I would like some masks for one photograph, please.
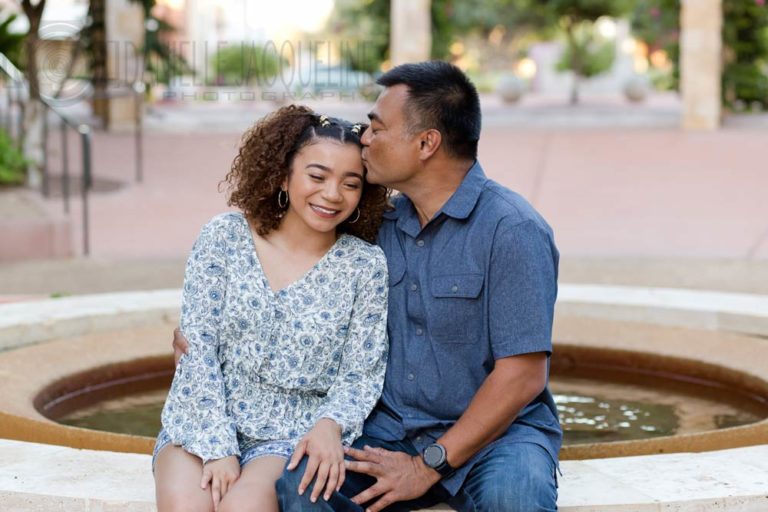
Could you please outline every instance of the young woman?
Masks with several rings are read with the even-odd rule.
[[[363,126],[321,116],[304,107],[288,106],[263,119],[247,133],[227,178],[231,204],[243,212],[220,214],[204,226],[190,254],[186,269],[181,315],[181,331],[190,343],[189,353],[181,357],[162,415],[162,427],[155,449],[154,466],[158,511],[277,511],[274,486],[289,457],[292,468],[307,454],[310,460],[301,485],[315,482],[312,499],[327,499],[344,481],[343,444],[349,444],[361,434],[362,424],[381,393],[387,354],[386,323],[387,301],[386,260],[374,241],[387,201],[386,189],[365,183],[360,140]]]

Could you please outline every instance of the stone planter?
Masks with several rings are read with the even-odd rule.
[[[646,99],[648,92],[648,84],[644,77],[636,76],[629,79],[624,85],[623,92],[627,100],[633,103],[638,103],[643,101]]]
[[[506,103],[515,103],[520,100],[524,93],[526,88],[525,84],[521,79],[514,75],[508,74],[510,75],[504,75],[500,80],[497,87],[497,92],[501,98]]]

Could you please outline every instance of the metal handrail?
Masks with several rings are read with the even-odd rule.
[[[48,111],[52,112],[60,119],[62,133],[66,132],[66,127],[76,130],[81,136],[83,156],[82,181],[82,196],[83,210],[82,214],[83,234],[83,252],[87,257],[90,253],[88,213],[88,197],[92,180],[91,175],[91,145],[92,131],[90,126],[84,123],[78,124],[47,102],[44,98],[39,98],[44,108],[43,115],[44,144],[47,148],[47,125]],[[27,82],[22,72],[4,55],[0,52],[0,69],[6,74],[17,89],[17,102],[21,105],[21,93],[29,94]],[[63,194],[67,194],[64,200],[65,213],[69,213],[69,192],[68,151],[66,147],[66,135],[62,135],[62,154],[63,158],[62,179]],[[47,162],[45,162],[47,151],[44,152],[43,189],[44,195],[48,195],[48,181]],[[21,118],[19,135],[21,135]]]
[[[60,111],[45,99],[41,97],[40,101],[44,108],[43,117],[44,143],[47,149],[48,137],[48,111],[53,112],[60,121],[60,127],[62,150],[62,191],[64,210],[69,215],[69,195],[70,187],[67,128],[74,130],[79,134],[81,140],[82,156],[82,177],[81,198],[83,207],[82,214],[83,254],[89,256],[90,250],[89,215],[88,200],[93,181],[92,176],[92,127],[85,123],[78,123]],[[134,99],[136,115],[135,144],[135,174],[137,183],[143,180],[143,134],[141,118],[141,95],[144,89],[144,83],[136,82],[131,89]],[[4,55],[0,52],[0,70],[8,76],[16,89],[16,103],[21,104],[21,97],[23,93],[29,94],[27,82],[22,72]],[[47,151],[44,151],[42,193],[46,198],[49,194]],[[22,130],[22,117],[20,114],[18,127],[19,141]],[[9,89],[8,109],[9,123],[11,116],[11,102],[10,93]]]

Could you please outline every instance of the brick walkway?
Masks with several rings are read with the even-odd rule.
[[[479,157],[488,175],[526,196],[553,225],[563,256],[615,256],[768,259],[768,172],[760,162],[768,135],[764,130],[732,129],[714,133],[683,133],[674,129],[526,130],[493,126],[484,131]],[[94,165],[98,176],[125,181],[127,186],[115,192],[92,195],[92,256],[123,259],[184,256],[202,223],[225,207],[225,197],[217,192],[217,185],[230,166],[240,134],[184,134],[158,133],[147,137],[145,181],[141,184],[133,183],[132,150],[129,136],[97,135],[94,144]],[[78,219],[79,204],[74,202],[73,219]]]
[[[738,277],[747,289],[752,265],[768,268],[768,172],[761,161],[768,133],[763,123],[729,122],[727,127],[716,133],[683,133],[669,123],[675,105],[661,104],[655,113],[624,106],[621,116],[637,126],[612,127],[605,105],[573,111],[578,128],[559,128],[557,119],[567,113],[564,107],[508,107],[492,102],[484,107],[486,123],[479,157],[488,175],[526,196],[553,225],[566,269],[576,260],[655,262],[648,271],[672,261],[705,261],[709,270],[720,268],[712,263],[721,260],[743,263]],[[96,134],[94,141],[94,172],[97,179],[123,184],[116,190],[91,195],[91,261],[119,272],[121,262],[131,269],[140,261],[183,261],[202,223],[226,208],[224,195],[217,191],[217,185],[230,166],[242,130],[266,111],[267,106],[205,105],[157,107],[147,121],[145,180],[139,184],[134,182],[132,135]],[[318,105],[316,109],[351,118],[362,118],[369,105]],[[80,202],[75,200],[71,214],[76,248],[80,247]],[[53,173],[58,169],[58,145],[52,144],[48,155]],[[79,146],[71,136],[72,169],[78,169]],[[48,211],[61,217],[61,199],[47,200]],[[0,264],[0,279],[14,271],[13,265]],[[632,266],[612,266],[613,273],[632,272]],[[531,122],[536,112],[555,122]],[[601,275],[592,265],[592,281]],[[655,115],[658,127],[648,127]],[[12,292],[0,285],[0,295]],[[17,285],[12,293],[25,293]],[[720,282],[727,282],[727,276],[719,275]]]

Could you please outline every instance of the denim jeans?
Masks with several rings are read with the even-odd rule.
[[[438,483],[422,497],[411,501],[397,503],[387,508],[387,512],[405,511],[429,507],[442,502],[447,503],[456,510],[463,512],[543,512],[556,511],[557,490],[555,465],[547,451],[535,444],[522,442],[497,446],[492,450],[473,467],[456,496],[452,496]],[[375,483],[373,478],[363,474],[347,472],[345,482],[340,492],[335,492],[327,503],[321,496],[315,504],[310,501],[311,486],[299,497],[297,490],[306,466],[306,457],[294,471],[284,471],[276,486],[281,512],[363,512],[363,508],[353,503],[350,499]],[[361,448],[365,445],[416,455],[416,450],[409,440],[390,442],[364,436],[355,442],[354,447]]]

